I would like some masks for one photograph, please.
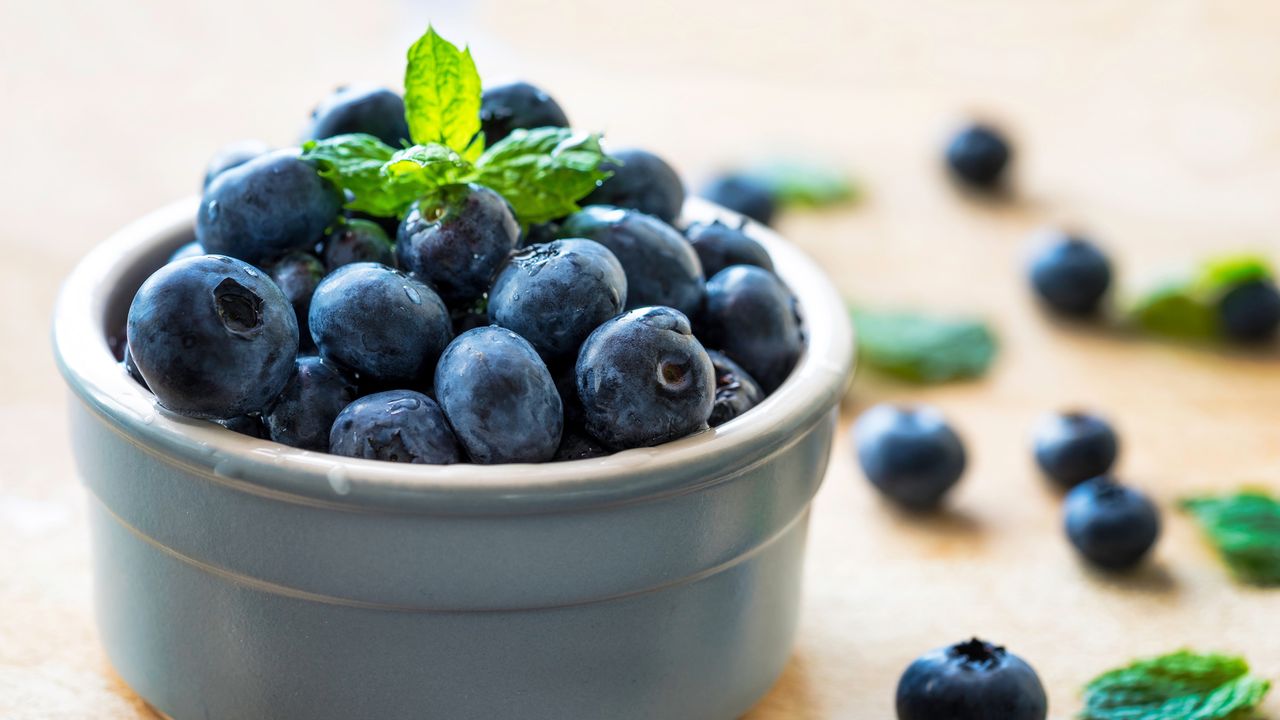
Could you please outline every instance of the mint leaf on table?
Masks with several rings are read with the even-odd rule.
[[[528,130],[518,129],[485,151],[477,161],[475,181],[502,194],[512,206],[520,223],[540,223],[578,211],[578,202],[612,174],[600,167],[607,158],[601,148],[599,135],[578,133],[566,128],[547,127]]]
[[[1180,506],[1196,518],[1235,576],[1243,582],[1263,586],[1280,586],[1280,500],[1262,492],[1243,492],[1224,496],[1188,498]]]
[[[857,194],[854,184],[844,173],[829,167],[794,161],[776,161],[749,168],[744,174],[766,186],[780,205],[820,207],[837,204],[855,199]]]
[[[1260,704],[1270,687],[1269,681],[1249,675],[1249,666],[1243,658],[1216,654],[1196,654],[1187,649],[1158,657],[1136,661],[1127,666],[1107,672],[1090,681],[1084,690],[1084,709],[1077,717],[1087,720],[1243,720]]]
[[[454,150],[466,161],[475,161],[484,149],[484,140],[480,132],[481,82],[469,49],[460,50],[430,28],[409,50],[404,82],[406,119],[412,140],[419,145],[439,144]]]
[[[1257,255],[1242,254],[1211,258],[1201,264],[1194,285],[1201,294],[1211,297],[1220,296],[1238,285],[1250,282],[1274,279],[1270,265],[1266,259]]]
[[[853,310],[860,360],[878,370],[913,382],[934,383],[981,376],[986,372],[997,352],[997,342],[994,334],[984,322],[973,319],[934,317],[912,312],[876,312]]]
[[[345,207],[378,216],[398,217],[407,206],[421,196],[424,187],[413,178],[395,179],[383,174],[383,167],[395,156],[396,150],[369,134],[347,134],[303,143],[301,157],[315,165],[319,174],[333,182],[339,189],[349,191],[352,196]]]
[[[1266,258],[1244,254],[1213,257],[1203,262],[1192,277],[1165,283],[1156,287],[1138,300],[1130,310],[1130,318],[1136,325],[1149,332],[1176,338],[1196,340],[1212,339],[1220,335],[1221,329],[1218,313],[1218,302],[1231,290],[1244,283],[1270,279],[1274,276]]]

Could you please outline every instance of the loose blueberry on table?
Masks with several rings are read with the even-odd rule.
[[[966,454],[963,443],[938,410],[931,407],[899,407],[883,404],[867,410],[856,422],[853,430],[858,458],[867,478],[879,491],[892,500],[912,510],[928,510],[938,506],[945,495],[960,478],[966,466]]]
[[[1046,416],[1036,427],[1034,438],[1034,452],[1037,463],[1046,476],[1064,488],[1070,488],[1092,478],[1104,475],[1110,471],[1118,455],[1119,443],[1116,434],[1106,420],[1096,415],[1082,412],[1069,412]]]
[[[898,720],[1044,720],[1047,714],[1047,696],[1038,675],[1024,660],[1000,646],[974,638],[968,641],[932,651],[915,660],[901,676],[896,693],[896,711]]]
[[[715,222],[694,224],[687,238],[672,226],[682,212],[685,186],[668,163],[645,150],[603,151],[598,135],[573,131],[557,102],[527,82],[482,89],[470,57],[429,30],[411,51],[404,96],[385,88],[341,88],[318,105],[302,135],[302,148],[272,150],[258,141],[227,146],[209,163],[193,238],[139,288],[128,315],[123,367],[170,412],[212,421],[245,435],[341,456],[420,464],[540,462],[583,459],[679,439],[746,415],[789,376],[804,349],[804,337],[794,296],[773,271],[773,259],[747,232]],[[451,97],[448,112],[440,112],[439,92]],[[444,89],[428,78],[451,77]]]
[[[1042,239],[1032,258],[1030,266],[1030,279],[1032,287],[1044,304],[1053,311],[1070,316],[1085,316],[1093,314],[1098,310],[1112,280],[1111,262],[1096,245],[1082,237],[1054,233]]]
[[[1086,560],[1104,569],[1121,570],[1135,566],[1147,555],[1157,540],[1160,529],[1159,515],[1155,505],[1146,495],[1135,489],[1123,486],[1108,477],[1098,477],[1078,485],[1067,494],[1064,506],[1064,521],[1067,534],[1072,544]]]
[[[968,186],[978,190],[990,191],[999,187],[1012,155],[1011,145],[997,128],[984,124],[972,124],[961,129],[952,137],[945,151],[946,162],[954,177]]]

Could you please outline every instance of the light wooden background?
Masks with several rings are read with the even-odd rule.
[[[1214,353],[1083,332],[1049,323],[1029,304],[1020,269],[1027,234],[1048,223],[1068,223],[1094,233],[1117,256],[1122,284],[1131,288],[1215,250],[1256,248],[1280,258],[1280,6],[1270,2],[1149,1],[1007,2],[743,1],[366,4],[325,0],[106,3],[0,0],[0,193],[4,209],[0,232],[0,528],[0,718],[151,718],[111,671],[98,647],[90,612],[83,493],[74,479],[63,419],[65,396],[48,352],[48,318],[58,281],[85,250],[133,216],[196,190],[203,162],[218,144],[247,136],[290,143],[314,101],[339,81],[398,82],[404,48],[431,20],[450,38],[471,41],[483,75],[494,80],[528,78],[551,89],[578,124],[660,151],[694,181],[733,161],[778,155],[814,158],[851,169],[866,183],[865,202],[847,210],[786,217],[779,228],[823,262],[842,291],[864,303],[981,312],[995,320],[1004,352],[988,381],[924,391],[859,376],[847,415],[880,400],[926,400],[941,405],[967,438],[973,463],[946,516],[926,522],[901,517],[874,497],[858,473],[843,435],[815,509],[802,629],[794,660],[750,719],[890,718],[897,674],[916,654],[975,633],[1005,643],[1037,666],[1050,692],[1053,718],[1069,718],[1078,708],[1078,687],[1096,672],[1134,657],[1186,646],[1245,653],[1262,673],[1280,681],[1280,594],[1235,587],[1172,502],[1184,493],[1253,482],[1280,490],[1280,376],[1275,355]],[[1039,413],[1066,406],[1097,407],[1113,417],[1123,435],[1122,475],[1151,492],[1165,508],[1166,531],[1152,565],[1130,578],[1100,577],[1077,563],[1059,530],[1058,499],[1034,474],[1027,447],[1028,430]],[[973,114],[995,118],[1017,134],[1020,196],[1009,206],[971,202],[954,192],[937,172],[937,145],[954,120]]]

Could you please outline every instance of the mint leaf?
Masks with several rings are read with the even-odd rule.
[[[1203,263],[1195,281],[1197,292],[1202,296],[1215,301],[1228,291],[1239,285],[1250,282],[1270,280],[1274,277],[1269,264],[1265,258],[1253,255],[1234,255],[1211,258]]]
[[[422,194],[424,188],[416,178],[390,178],[383,173],[383,166],[393,158],[395,150],[371,135],[361,134],[347,134],[304,143],[301,158],[315,164],[318,174],[333,182],[340,190],[349,191],[353,198],[346,203],[348,208],[383,217],[398,217],[407,206]]]
[[[520,223],[540,223],[577,211],[577,202],[611,175],[600,167],[607,158],[600,146],[600,135],[578,133],[566,128],[545,127],[530,130],[518,129],[485,151],[476,162],[477,173],[475,181],[502,194],[512,206]]]
[[[1166,284],[1152,291],[1136,303],[1130,314],[1133,321],[1143,329],[1156,334],[1185,339],[1207,339],[1216,336],[1219,331],[1219,322],[1216,308],[1189,284],[1184,282]]]
[[[411,182],[428,189],[445,185],[464,183],[474,176],[475,170],[471,164],[460,157],[458,153],[447,147],[439,144],[418,145],[395,152],[382,168],[383,174],[393,182]]]
[[[1102,674],[1089,682],[1084,691],[1084,709],[1078,716],[1083,720],[1242,720],[1260,704],[1271,686],[1268,681],[1249,675],[1249,666],[1243,658],[1214,654],[1196,654],[1186,649],[1159,657],[1137,661],[1127,666]]]
[[[430,28],[409,50],[404,82],[406,119],[413,141],[420,145],[437,143],[452,149],[469,162],[476,160],[484,149],[484,140],[480,133],[481,82],[469,49],[461,51]]]
[[[878,370],[913,382],[934,383],[981,376],[986,372],[998,351],[995,335],[986,324],[978,320],[939,318],[911,312],[875,312],[854,310],[853,317],[861,361]]]
[[[1226,496],[1189,498],[1183,501],[1180,506],[1196,518],[1235,576],[1243,582],[1264,586],[1280,586],[1280,501],[1262,492],[1242,492]]]
[[[820,207],[837,204],[853,200],[857,194],[854,184],[845,174],[833,168],[794,161],[775,161],[747,170],[744,174],[768,187],[780,205]]]

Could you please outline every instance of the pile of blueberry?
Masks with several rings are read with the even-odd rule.
[[[240,143],[219,154],[209,165],[193,243],[182,248],[139,288],[128,313],[125,367],[171,411],[300,448],[356,457],[429,464],[535,462],[587,458],[623,449],[661,444],[721,424],[749,410],[784,382],[804,348],[795,298],[774,271],[769,253],[740,228],[713,221],[676,229],[686,191],[669,164],[645,150],[612,152],[611,175],[586,197],[579,213],[522,228],[504,196],[478,184],[452,185],[437,202],[415,204],[402,218],[376,218],[346,209],[343,195],[294,149],[271,150],[261,143]],[[398,148],[408,140],[403,99],[390,89],[341,89],[318,105],[305,134],[309,139],[364,132]],[[524,82],[486,89],[480,113],[486,139],[494,143],[518,128],[567,127],[565,112],[546,93]]]

